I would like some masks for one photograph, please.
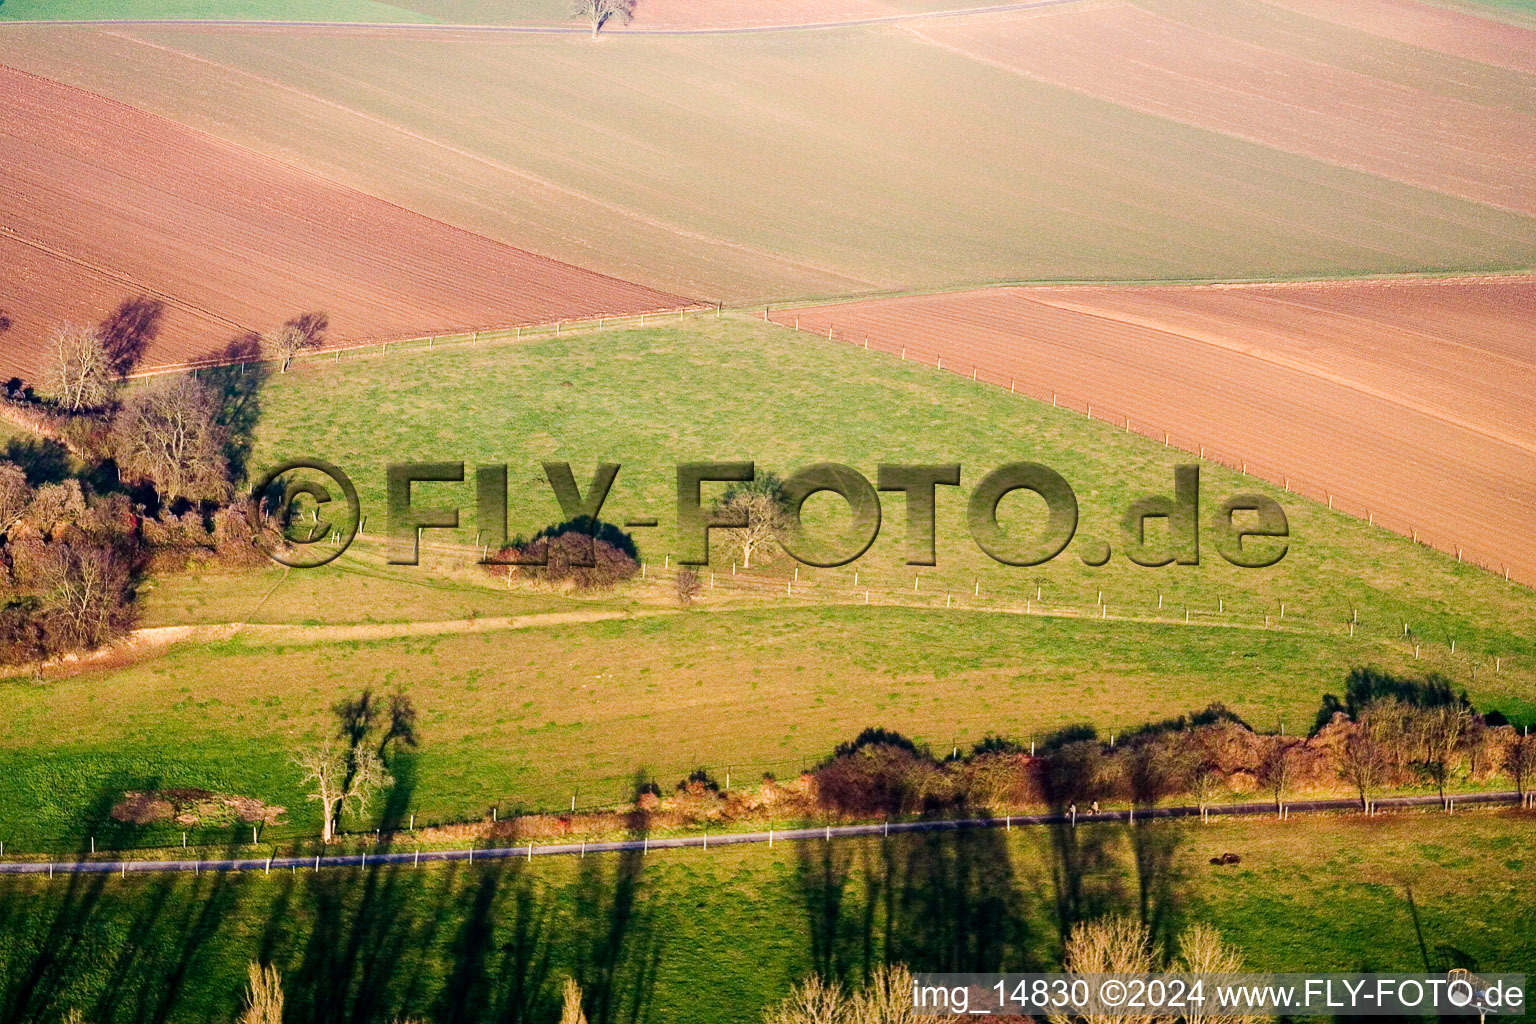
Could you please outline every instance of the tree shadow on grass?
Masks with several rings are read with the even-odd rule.
[[[288,1024],[392,1021],[417,1017],[441,1023],[495,1021],[547,1022],[558,1014],[560,981],[569,973],[582,983],[592,1024],[617,1024],[648,1019],[660,950],[642,880],[638,852],[587,857],[578,864],[541,858],[414,866],[410,860],[367,867],[177,874],[84,874],[45,879],[0,879],[0,1022],[52,1021],[75,1009],[96,1023],[158,1024],[168,1020],[232,1020],[239,1012],[247,961],[270,963],[282,972]],[[396,757],[397,776],[406,780],[383,813],[393,817],[410,804],[412,772]],[[123,790],[116,780],[102,788],[87,819],[105,819]],[[235,826],[217,856],[251,857],[244,826]],[[629,822],[632,836],[645,836],[649,821],[639,812]],[[313,843],[290,852],[306,857],[320,852]],[[132,786],[158,785],[158,780],[134,779]]]
[[[260,337],[253,332],[247,332],[231,340],[216,356],[232,364],[203,370],[198,377],[214,396],[218,421],[227,433],[224,455],[229,465],[231,479],[238,482],[247,478],[256,429],[262,414],[262,388],[271,375],[271,366],[260,361]]]
[[[227,872],[206,872],[195,876],[160,874],[131,877],[108,873],[6,878],[0,898],[0,934],[6,951],[0,976],[0,1022],[62,1019],[72,1009],[92,1020],[154,1024],[167,1020],[182,997],[198,983],[199,953],[237,906],[238,884]],[[92,803],[92,817],[105,817],[122,788],[109,784]],[[234,855],[238,843],[233,832],[222,855]],[[74,853],[77,859],[89,859],[89,839]]]
[[[997,828],[910,833],[858,840],[806,841],[796,844],[797,875],[812,966],[823,977],[856,985],[868,980],[875,968],[883,963],[906,964],[917,970],[956,971],[1025,970],[1033,961],[1034,914],[1017,878],[1006,834]]]

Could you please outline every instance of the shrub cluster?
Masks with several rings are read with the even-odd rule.
[[[637,574],[640,566],[636,546],[630,536],[612,525],[585,516],[542,529],[528,541],[518,539],[501,549],[499,561],[516,564],[487,565],[488,572],[508,580],[521,579],[551,587],[587,591],[610,589]]]
[[[1281,802],[1294,791],[1347,786],[1365,802],[1386,788],[1432,784],[1443,793],[1453,780],[1476,784],[1503,775],[1525,793],[1536,773],[1536,739],[1510,726],[1498,712],[1482,715],[1442,677],[1402,678],[1365,668],[1351,673],[1345,701],[1326,696],[1318,727],[1307,737],[1260,733],[1216,703],[1195,715],[1151,724],[1105,741],[1087,726],[1062,730],[1029,748],[992,736],[962,755],[942,759],[903,735],[874,728],[841,745],[814,772],[815,797],[823,809],[850,817],[935,813],[995,806],[1088,806],[1096,800],[1150,805],[1179,796],[1203,806],[1221,796],[1265,791]]]

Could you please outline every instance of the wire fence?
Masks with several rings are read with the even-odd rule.
[[[221,871],[319,871],[325,868],[418,865],[424,862],[532,859],[536,856],[578,856],[615,852],[661,852],[666,850],[766,843],[771,849],[775,842],[810,842],[852,838],[881,838],[905,834],[1042,827],[1075,828],[1106,824],[1131,826],[1150,820],[1197,820],[1206,825],[1222,817],[1268,817],[1284,824],[1295,813],[1360,813],[1373,817],[1396,810],[1435,809],[1454,815],[1459,804],[1465,809],[1518,805],[1523,810],[1532,805],[1528,794],[1509,792],[1456,794],[1447,799],[1432,797],[1383,797],[1361,806],[1356,800],[1312,800],[1308,801],[1169,806],[1079,813],[1076,809],[1036,814],[886,821],[715,834],[652,836],[602,841],[573,841],[444,849],[395,849],[396,843],[408,846],[410,837],[392,836],[382,850],[325,855],[324,850],[301,856],[282,856],[275,845],[268,856],[147,860],[76,860],[61,862],[0,862],[0,874],[53,877],[57,874],[147,873]]]
[[[687,315],[720,317],[724,314],[720,305],[691,304],[684,306],[651,310],[641,313],[606,315],[584,318],[564,318],[553,321],[496,326],[476,330],[375,339],[355,340],[297,353],[293,358],[295,362],[346,358],[404,352],[507,343],[594,328],[648,326],[683,321]],[[283,363],[282,357],[269,352],[256,352],[247,356],[220,354],[192,360],[141,367],[129,375],[129,380],[173,373],[194,373],[199,370]]]

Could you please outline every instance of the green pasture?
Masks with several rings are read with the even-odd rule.
[[[73,1008],[98,1022],[231,1020],[237,1012],[248,961],[269,961],[283,972],[291,1020],[554,1021],[564,977],[581,980],[591,1021],[750,1022],[813,969],[857,985],[873,965],[892,960],[920,970],[1053,970],[1059,965],[1063,933],[1073,921],[1117,912],[1143,917],[1166,949],[1192,921],[1211,922],[1258,971],[1442,971],[1455,966],[1530,974],[1536,966],[1523,896],[1532,883],[1531,818],[1502,813],[1261,821],[972,833],[662,853],[359,871],[7,881],[0,883],[0,1003],[9,1019],[57,1020]],[[1210,868],[1208,858],[1232,851],[1243,859],[1236,866]]]
[[[1115,428],[968,379],[748,319],[708,317],[662,327],[584,332],[512,344],[303,361],[262,388],[251,471],[297,456],[322,456],[355,479],[369,529],[339,561],[319,570],[196,571],[153,578],[143,598],[144,626],[252,624],[243,634],[209,633],[124,663],[1,681],[9,711],[0,725],[0,832],[15,851],[69,849],[97,834],[106,845],[142,845],[176,835],[112,823],[106,813],[125,789],[191,786],[250,795],[288,808],[282,837],[307,834],[318,824],[289,758],[333,728],[329,708],[364,688],[409,690],[422,713],[422,743],[393,806],[424,821],[480,818],[492,809],[582,807],[625,798],[638,769],[669,785],[700,764],[743,780],[798,771],[868,724],[899,728],[942,749],[996,734],[1025,738],[1084,721],[1107,732],[1222,701],[1262,729],[1307,730],[1320,700],[1357,664],[1446,673],[1481,706],[1524,719],[1534,712],[1531,593],[1453,559],[1218,466],[1203,466],[1203,501],[1253,489],[1273,496],[1289,512],[1289,552],[1273,569],[1235,569],[1205,543],[1202,565],[1143,568],[1118,555],[1099,569],[1083,563],[1084,542],[1033,570],[992,563],[970,540],[963,518],[967,492],[983,472],[1015,460],[1036,460],[1059,470],[1078,494],[1082,538],[1119,547],[1118,517],[1135,497],[1172,491],[1172,467],[1191,456]],[[842,461],[874,479],[878,462],[961,462],[963,487],[939,489],[936,567],[906,566],[903,497],[886,493],[881,537],[859,562],[834,569],[797,568],[786,556],[733,577],[730,553],[717,541],[699,604],[683,612],[673,599],[676,463],[746,459],[783,474],[811,462]],[[595,461],[622,464],[603,516],[612,522],[653,515],[661,525],[634,531],[647,576],[592,598],[504,584],[473,564],[473,484],[417,484],[415,501],[460,506],[464,529],[433,540],[421,566],[387,565],[382,543],[386,462],[445,460],[509,465],[511,531],[527,533],[560,518],[540,464],[568,458],[584,488]],[[1000,517],[1015,533],[1038,529],[1041,512],[1017,495],[1004,500]],[[808,525],[831,535],[846,515],[824,494],[806,504]]]

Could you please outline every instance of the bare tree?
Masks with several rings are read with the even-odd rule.
[[[4,310],[0,310],[0,333],[4,333],[10,330],[12,325],[12,321],[9,316]]]
[[[727,488],[718,506],[739,521],[743,519],[747,525],[727,531],[732,548],[744,568],[750,568],[754,555],[765,561],[771,557],[779,538],[789,522],[781,483],[774,474],[769,473],[753,481]]]
[[[216,421],[217,409],[213,397],[195,379],[177,374],[157,377],[142,387],[131,390],[123,408],[114,419],[111,432],[111,446],[121,472],[126,479],[149,481],[164,500],[218,500],[228,495],[228,467],[223,453],[225,433]]]
[[[0,460],[0,537],[5,536],[24,516],[33,498],[33,492],[21,467],[10,461]]]
[[[1216,927],[1204,923],[1193,925],[1182,932],[1178,940],[1180,954],[1175,967],[1179,972],[1201,975],[1210,992],[1220,984],[1235,982],[1235,976],[1245,971],[1242,956],[1236,948],[1225,943]],[[1256,1015],[1231,1012],[1232,1008],[1213,1006],[1215,1000],[1194,1002],[1193,1008],[1186,1007],[1183,1015],[1185,1024],[1252,1024],[1260,1019]]]
[[[1508,733],[1502,745],[1501,767],[1515,785],[1518,793],[1523,801],[1536,774],[1536,737],[1531,736],[1528,729],[1523,733],[1507,725]]]
[[[953,1024],[966,1018],[953,1015],[921,1015],[914,1005],[913,997],[914,985],[910,971],[903,965],[881,965],[874,969],[863,989],[851,993],[835,982],[828,982],[814,975],[799,985],[782,1001],[765,1009],[763,1015],[764,1024]]]
[[[274,966],[262,966],[252,961],[248,967],[249,984],[245,999],[245,1006],[238,1020],[238,1024],[281,1024],[285,1002],[279,973]]]
[[[1446,781],[1460,754],[1463,741],[1472,723],[1472,710],[1464,705],[1455,703],[1420,710],[1417,715],[1423,722],[1422,730],[1426,769],[1435,782],[1442,802],[1445,798]]]
[[[595,38],[608,21],[616,19],[627,25],[633,18],[637,0],[572,0],[571,9],[571,16],[587,19],[591,23],[592,35]]]
[[[674,580],[674,589],[679,605],[687,608],[697,598],[702,588],[699,575],[695,570],[688,568],[680,569]]]
[[[1187,775],[1189,791],[1194,797],[1202,814],[1220,789],[1222,776],[1218,766],[1212,761],[1206,758],[1197,756],[1189,766]]]
[[[559,1024],[589,1024],[582,1008],[582,990],[578,983],[572,978],[567,978],[564,983],[562,991],[562,1009]]]
[[[43,386],[59,406],[71,413],[100,408],[107,404],[113,394],[111,361],[100,334],[93,328],[67,324],[53,331],[43,372]]]
[[[43,606],[59,623],[54,628],[67,647],[92,648],[109,639],[124,623],[127,616],[128,569],[108,547],[61,541],[46,545],[32,569],[42,595]]]
[[[1283,805],[1285,795],[1290,786],[1295,770],[1299,753],[1299,741],[1281,736],[1269,736],[1263,749],[1257,768],[1258,782],[1272,793],[1278,810]]]
[[[1391,756],[1383,744],[1366,724],[1358,722],[1351,724],[1338,753],[1337,770],[1342,778],[1355,786],[1364,809],[1368,808],[1371,795],[1384,780],[1391,766]]]
[[[1076,924],[1067,938],[1063,967],[1068,974],[1145,974],[1153,971],[1160,955],[1145,925],[1130,916],[1118,916]],[[1164,1019],[1150,1013],[1116,1016],[1094,1013],[1070,1013],[1055,1011],[1047,1015],[1051,1024],[1147,1024]]]
[[[79,480],[67,479],[57,483],[45,483],[37,488],[23,517],[26,522],[44,536],[50,535],[61,524],[76,522],[82,517],[86,509],[86,500]]]
[[[327,314],[312,312],[299,315],[287,321],[267,342],[267,346],[280,360],[281,372],[286,372],[296,355],[305,350],[318,349],[323,345],[325,332],[329,326]]]
[[[295,758],[295,763],[304,773],[304,782],[312,787],[307,799],[321,803],[323,823],[322,841],[329,844],[334,837],[336,824],[347,805],[351,804],[358,814],[364,812],[373,793],[393,785],[394,781],[371,746],[349,746],[331,737],[323,746],[302,752]]]

